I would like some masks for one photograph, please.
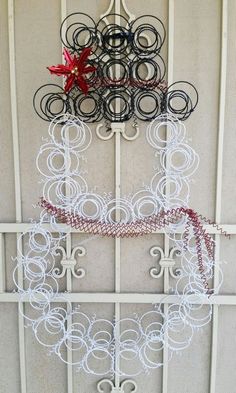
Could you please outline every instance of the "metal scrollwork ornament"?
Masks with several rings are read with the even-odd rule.
[[[84,269],[80,267],[76,269],[77,260],[76,259],[76,255],[80,255],[78,256],[81,257],[85,255],[85,248],[81,246],[78,246],[72,249],[71,255],[68,257],[65,250],[62,246],[58,246],[56,250],[58,255],[58,253],[62,254],[62,259],[60,263],[61,263],[62,269],[60,269],[57,267],[53,269],[53,276],[56,278],[61,278],[65,276],[68,269],[72,274],[75,278],[83,278],[85,275],[85,271]]]
[[[170,251],[168,256],[166,257],[162,248],[157,246],[155,246],[150,249],[150,255],[154,257],[160,255],[160,259],[158,263],[160,267],[161,268],[154,267],[150,269],[150,275],[154,278],[160,278],[164,276],[165,271],[167,271],[170,276],[175,279],[179,277],[181,273],[181,269],[175,269],[174,271],[175,262],[174,257],[175,255],[180,256],[180,253],[177,247],[172,248]]]
[[[103,393],[105,392],[104,387],[108,388],[109,389],[109,393],[133,393],[137,392],[137,385],[135,381],[131,379],[127,379],[122,382],[121,383],[119,387],[117,388],[111,380],[107,379],[102,379],[104,380],[99,381],[97,385],[97,390],[99,393]]]

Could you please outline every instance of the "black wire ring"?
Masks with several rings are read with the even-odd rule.
[[[166,31],[164,26],[160,19],[152,15],[145,15],[139,17],[132,22],[131,27],[131,32],[133,36],[132,47],[134,52],[139,56],[143,57],[150,56],[154,56],[159,53],[162,47],[166,37]],[[149,22],[154,21],[153,25]],[[143,19],[145,23],[141,23]],[[156,28],[154,24],[158,25]],[[154,39],[153,41],[152,36]]]
[[[92,122],[97,122],[101,120],[103,116],[102,112],[100,95],[95,91],[92,91],[85,95],[81,92],[77,92],[76,97],[73,101],[73,103],[74,115],[77,116],[85,122],[91,123]]]
[[[137,91],[134,97],[134,103],[135,113],[138,119],[145,121],[150,121],[156,117],[161,113],[161,96],[160,92],[156,91]],[[149,101],[147,102],[145,104],[145,101]]]
[[[103,116],[108,120],[112,122],[120,122],[127,121],[132,115],[132,101],[131,103],[132,98],[130,90],[123,87],[119,88],[115,87],[111,87],[104,95],[103,100]]]
[[[97,45],[98,41],[98,36],[97,31],[96,24],[92,17],[84,13],[72,13],[65,18],[61,25],[60,34],[61,40],[64,46],[74,51],[81,51],[85,47],[92,47]],[[89,40],[84,41],[84,37],[85,33],[89,33]],[[81,39],[84,43],[80,42],[80,36],[82,36]],[[85,19],[84,23],[79,21]],[[69,21],[72,20],[72,22]]]
[[[185,81],[180,81],[174,83],[168,87],[164,97],[164,103],[163,112],[173,113],[179,120],[186,120],[194,110],[197,106],[199,97],[196,89],[193,84]]]
[[[131,64],[130,74],[130,78],[132,81],[134,86],[138,87],[142,89],[155,89],[158,85],[164,78],[166,71],[166,67],[164,61],[160,55],[158,55],[154,58],[145,58],[139,59],[141,58],[135,58]],[[146,68],[146,73],[142,75],[143,71],[142,68]],[[151,75],[148,77],[149,70]]]
[[[33,99],[33,105],[34,109],[40,118],[47,121],[52,121],[56,115],[57,116],[61,114],[62,116],[66,113],[71,113],[71,100],[65,94],[63,89],[59,86],[55,84],[47,84],[40,87],[35,93]]]

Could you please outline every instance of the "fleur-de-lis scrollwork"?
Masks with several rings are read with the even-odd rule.
[[[72,275],[76,278],[81,278],[85,276],[85,271],[84,269],[80,267],[76,269],[77,260],[76,259],[76,254],[80,257],[84,256],[86,252],[84,247],[80,246],[73,248],[69,257],[67,256],[66,251],[62,246],[60,246],[56,249],[57,253],[62,255],[62,259],[60,263],[61,263],[62,269],[61,269],[57,267],[53,269],[53,276],[57,278],[61,278],[65,276],[67,270],[71,271]]]
[[[164,274],[165,270],[167,270],[168,274],[173,278],[178,278],[181,274],[181,269],[176,269],[174,270],[175,263],[174,256],[176,255],[180,255],[180,254],[179,250],[175,247],[171,249],[168,256],[166,257],[162,248],[158,246],[155,246],[150,249],[150,255],[154,257],[160,255],[159,264],[160,267],[154,267],[150,269],[150,275],[154,278],[161,278]]]
[[[128,141],[132,141],[138,138],[139,134],[139,129],[137,121],[136,120],[133,122],[134,134],[132,135],[128,135],[126,132],[125,123],[119,123],[117,122],[111,123],[110,127],[111,127],[109,132],[104,135],[102,134],[100,130],[103,128],[103,124],[99,124],[96,128],[96,133],[97,135],[100,139],[105,141],[111,139],[114,135],[116,132],[120,133],[122,137]]]
[[[120,386],[117,388],[111,380],[107,379],[103,379],[97,383],[97,390],[99,393],[103,393],[105,392],[104,387],[108,388],[109,389],[109,393],[133,393],[137,392],[137,385],[135,381],[131,379],[127,379],[121,382]]]

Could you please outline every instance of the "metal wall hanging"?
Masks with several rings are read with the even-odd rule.
[[[64,87],[53,84],[41,86],[34,95],[34,106],[37,113],[42,119],[49,121],[49,139],[41,146],[37,159],[37,167],[43,177],[43,195],[39,203],[43,207],[39,222],[32,224],[32,228],[19,239],[28,243],[28,250],[23,254],[19,246],[19,255],[13,276],[15,284],[21,296],[21,311],[34,332],[36,339],[64,362],[74,365],[87,373],[102,376],[135,376],[159,367],[163,364],[159,354],[166,347],[169,352],[169,357],[189,346],[196,331],[211,320],[212,308],[210,298],[216,289],[211,283],[214,272],[214,241],[203,227],[203,223],[214,224],[189,207],[190,180],[198,166],[199,158],[196,152],[188,145],[184,123],[198,104],[198,95],[194,86],[187,82],[177,82],[168,87],[164,78],[166,67],[160,53],[166,34],[162,21],[153,16],[144,16],[130,21],[118,14],[121,24],[114,23],[106,24],[103,19],[110,17],[116,19],[117,14],[106,15],[96,24],[90,16],[82,13],[75,13],[67,17],[61,26],[61,39],[63,43],[65,63],[48,67],[54,78],[64,76]],[[169,305],[166,313],[161,303],[142,315],[131,316],[124,319],[116,318],[111,321],[95,316],[88,316],[59,293],[58,279],[62,277],[68,267],[61,245],[68,235],[65,231],[65,225],[85,232],[103,236],[122,237],[134,237],[147,234],[162,228],[174,244],[173,251],[168,258],[162,258],[160,273],[154,267],[149,274],[155,279],[163,274],[163,269],[167,269],[177,282],[173,291],[178,301]],[[159,168],[144,187],[131,196],[113,197],[109,191],[98,193],[94,192],[94,185],[88,185],[79,165],[82,156],[90,146],[93,136],[89,126],[84,122],[97,122],[104,118],[113,124],[125,121],[132,117],[150,122],[146,130],[146,141],[154,150],[155,159],[159,159]],[[103,384],[108,384],[113,391],[123,391],[126,382],[115,386],[112,381],[105,379],[98,383],[98,392],[103,391]],[[75,277],[84,277],[84,271],[76,272],[74,255],[77,249],[83,253],[82,247],[76,247],[69,257],[73,259],[73,273]],[[181,259],[181,269],[174,273],[171,258],[176,252]],[[55,267],[55,259],[58,252],[62,252],[64,260],[62,273]],[[24,289],[17,282],[17,269],[24,269]],[[73,350],[73,359],[68,359],[65,355],[67,349]],[[53,305],[54,301],[66,302],[66,308]],[[26,297],[32,307],[25,310],[23,306]],[[169,128],[168,139],[163,138],[163,128]],[[135,392],[137,387],[136,382],[128,380]],[[180,158],[180,165],[174,160],[176,156]],[[155,256],[155,246],[150,252]],[[119,209],[119,220],[115,214]],[[71,128],[74,132],[73,138],[70,133]],[[168,195],[165,190],[170,187]],[[113,135],[101,139],[106,140]]]

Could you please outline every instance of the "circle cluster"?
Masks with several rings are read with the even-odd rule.
[[[49,141],[41,146],[36,162],[38,170],[43,176],[44,183],[43,188],[43,198],[53,205],[86,219],[96,220],[106,223],[116,223],[115,214],[119,209],[121,223],[128,223],[143,219],[159,212],[163,209],[168,210],[178,207],[188,205],[189,195],[189,181],[198,166],[199,158],[193,149],[185,142],[186,130],[184,124],[174,116],[165,114],[160,116],[151,122],[147,128],[146,135],[147,142],[154,148],[159,167],[155,172],[149,184],[139,190],[133,195],[116,199],[109,193],[98,194],[89,187],[81,169],[80,162],[83,154],[90,145],[92,138],[92,133],[89,127],[72,115],[65,115],[62,120],[59,116],[50,123],[48,132],[50,137]],[[169,131],[169,138],[167,143],[165,136],[166,127]],[[167,198],[167,182],[169,185],[170,191]]]
[[[162,113],[174,114],[178,119],[183,120],[187,119],[195,108],[198,102],[198,93],[193,85],[185,81],[176,82],[168,87],[165,81],[166,68],[165,63],[160,54],[166,35],[163,23],[157,17],[149,15],[140,17],[130,22],[122,16],[114,14],[106,15],[96,23],[90,16],[83,13],[73,13],[63,21],[60,32],[63,45],[73,54],[79,55],[84,48],[88,47],[92,48],[92,54],[87,63],[97,68],[94,72],[84,75],[90,91],[85,95],[76,85],[66,94],[61,86],[53,84],[42,85],[36,92],[33,101],[36,113],[44,120],[51,121],[55,116],[69,113],[74,115],[86,122],[97,122],[104,118],[111,122],[124,122],[134,116],[143,121],[150,121]],[[119,17],[119,24],[115,21]]]
[[[189,346],[196,331],[207,324],[211,320],[212,308],[209,299],[204,293],[203,285],[196,263],[196,250],[190,241],[182,255],[181,262],[181,272],[174,291],[178,298],[178,302],[168,305],[168,312],[164,312],[162,303],[142,315],[134,315],[118,320],[111,320],[87,315],[78,308],[74,308],[68,299],[60,294],[55,272],[55,256],[61,247],[60,242],[63,238],[61,234],[56,235],[48,229],[44,224],[48,223],[46,217],[42,216],[40,222],[33,225],[29,233],[23,233],[19,241],[28,241],[28,249],[25,255],[19,254],[13,276],[14,282],[20,294],[20,311],[24,317],[28,326],[31,326],[38,342],[60,358],[64,363],[68,363],[89,374],[94,374],[100,376],[111,376],[116,373],[121,376],[136,376],[143,372],[147,372],[162,366],[162,351],[164,347],[168,348],[170,359],[174,353],[181,352]],[[207,279],[213,278],[213,262],[206,257],[204,261],[206,268]],[[24,272],[24,288],[18,284],[18,269]],[[72,362],[68,361],[66,353],[69,347],[73,352]],[[25,300],[29,301],[30,307],[23,307]],[[190,259],[186,257],[186,253],[190,255]],[[164,300],[168,304],[167,295]]]
[[[140,316],[134,315],[116,321],[88,316],[79,309],[74,309],[68,299],[59,293],[55,263],[56,257],[61,249],[61,242],[67,236],[54,217],[42,210],[39,223],[32,224],[32,228],[20,237],[19,252],[13,278],[21,299],[20,310],[26,321],[32,328],[38,342],[58,356],[63,362],[67,363],[66,348],[72,348],[73,352],[72,364],[90,374],[111,376],[116,373],[122,376],[135,376],[162,366],[161,350],[166,347],[170,356],[188,347],[196,331],[207,324],[211,318],[212,309],[199,268],[199,248],[201,245],[201,263],[204,268],[205,280],[211,281],[214,274],[214,262],[203,240],[197,246],[193,227],[189,227],[186,233],[175,236],[177,223],[168,225],[167,231],[181,258],[180,275],[176,275],[177,281],[172,293],[176,295],[178,300],[174,303],[165,298],[165,302],[168,306],[168,311],[163,312],[163,301],[159,306]],[[44,178],[44,197],[58,205],[85,217],[95,219],[105,222],[114,222],[114,212],[117,207],[121,210],[123,223],[147,217],[155,212],[180,206],[186,205],[188,201],[190,178],[198,164],[198,157],[185,141],[186,130],[182,122],[170,115],[162,115],[149,124],[146,135],[148,143],[154,148],[163,170],[155,173],[149,186],[137,192],[132,198],[108,199],[91,191],[81,173],[80,164],[81,155],[89,146],[93,137],[89,127],[72,115],[66,115],[62,120],[59,115],[49,126],[49,141],[41,146],[37,159],[37,166]],[[18,282],[18,270],[23,271],[23,288]],[[166,127],[169,131],[168,144],[165,138]],[[27,299],[31,307],[22,307]],[[166,187],[169,187],[169,198],[166,197]],[[29,244],[23,251],[20,244]],[[120,359],[118,368],[116,359]],[[65,191],[70,186],[69,192]]]

